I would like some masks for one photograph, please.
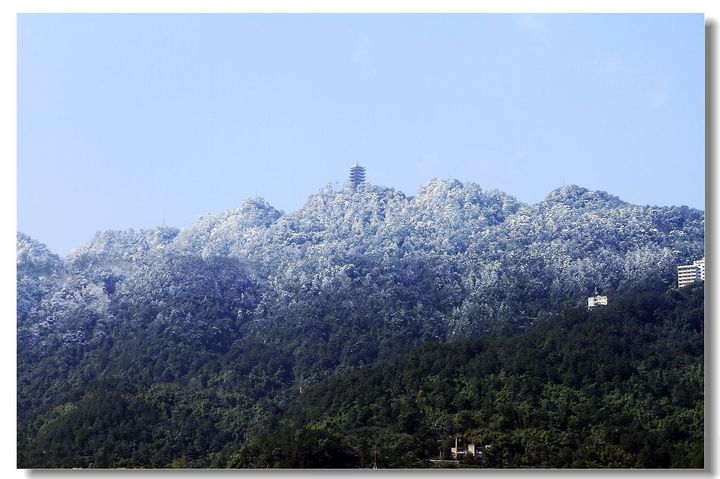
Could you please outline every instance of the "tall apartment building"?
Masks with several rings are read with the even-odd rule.
[[[681,265],[677,267],[678,275],[678,287],[683,287],[696,281],[705,281],[705,260],[704,256],[701,260],[695,261],[690,265]]]

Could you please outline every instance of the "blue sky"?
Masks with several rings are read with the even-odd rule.
[[[475,182],[487,189],[500,189],[526,202],[536,202],[563,183],[604,190],[637,204],[704,206],[704,24],[702,15],[191,15],[19,15],[18,20],[18,227],[63,255],[91,238],[97,229],[147,228],[163,224],[185,227],[202,214],[238,207],[245,198],[261,195],[277,208],[290,212],[302,206],[307,196],[329,183],[345,181],[349,166],[357,162],[367,167],[367,181],[412,193],[433,177]]]

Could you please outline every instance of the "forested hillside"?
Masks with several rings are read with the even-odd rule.
[[[703,402],[703,287],[666,291],[631,291],[615,299],[610,306],[591,311],[573,308],[525,333],[506,331],[492,337],[420,347],[385,365],[357,370],[328,380],[308,389],[280,420],[231,457],[232,467],[431,467],[430,458],[448,457],[455,436],[484,447],[482,456],[462,458],[458,467],[643,468],[703,468]]]
[[[370,365],[384,365],[416,346],[501,334],[505,328],[522,331],[553,321],[564,308],[581,305],[596,288],[612,297],[642,285],[662,292],[673,286],[675,267],[704,255],[704,212],[684,207],[635,206],[608,194],[569,185],[554,191],[542,202],[529,206],[502,192],[485,191],[475,184],[433,179],[412,198],[392,189],[362,184],[357,189],[330,186],[310,197],[302,209],[285,215],[261,199],[247,200],[238,209],[203,217],[189,227],[102,232],[63,259],[34,239],[18,233],[17,293],[18,397],[18,462],[21,467],[168,467],[223,467],[235,461],[243,445],[269,427],[304,390],[324,379]]]

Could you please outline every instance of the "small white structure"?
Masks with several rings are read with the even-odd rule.
[[[455,447],[450,447],[450,455],[456,460],[461,457],[464,456],[480,457],[492,447],[489,443],[484,446],[476,445],[472,442],[466,443],[464,439],[461,439],[460,436],[455,436]]]
[[[459,456],[463,456],[468,453],[468,448],[459,437],[455,437],[455,446],[451,448],[451,455],[455,460]],[[474,451],[474,444],[471,445]]]
[[[597,294],[594,296],[588,297],[587,302],[587,309],[590,310],[597,306],[607,306],[608,302],[607,296],[604,296]]]
[[[693,283],[696,281],[705,281],[705,260],[704,256],[701,260],[695,261],[690,265],[681,265],[677,267],[678,275],[678,287],[683,287]]]
[[[457,435],[455,438],[455,446],[451,448],[451,454],[452,458],[457,460],[459,457],[469,455],[469,456],[478,457],[482,455],[484,451],[489,450],[491,446],[489,445],[481,446],[477,446],[473,443],[464,443],[466,442]]]

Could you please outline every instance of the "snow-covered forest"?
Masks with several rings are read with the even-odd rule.
[[[209,427],[223,438],[213,454],[220,454],[225,444],[237,444],[301,389],[333,374],[382,362],[407,349],[429,341],[449,341],[488,334],[508,325],[525,329],[554,317],[563,306],[579,306],[597,289],[610,298],[643,283],[674,285],[676,266],[704,256],[704,212],[683,206],[664,207],[631,205],[607,193],[569,185],[551,192],[542,202],[527,205],[500,191],[485,191],[476,184],[433,179],[412,196],[374,185],[330,186],[311,196],[300,210],[284,214],[259,198],[247,200],[237,209],[202,217],[186,228],[161,227],[149,230],[103,231],[62,259],[36,240],[18,232],[17,243],[18,434],[20,464],[56,464],[57,458],[34,456],[52,432],[62,418],[111,384],[124,384],[149,401],[168,401],[171,409],[183,401],[166,399],[176,386],[193,390],[193,404],[228,405]],[[166,450],[161,458],[145,457],[146,464],[161,464],[179,453]],[[77,456],[82,468],[101,459]]]

